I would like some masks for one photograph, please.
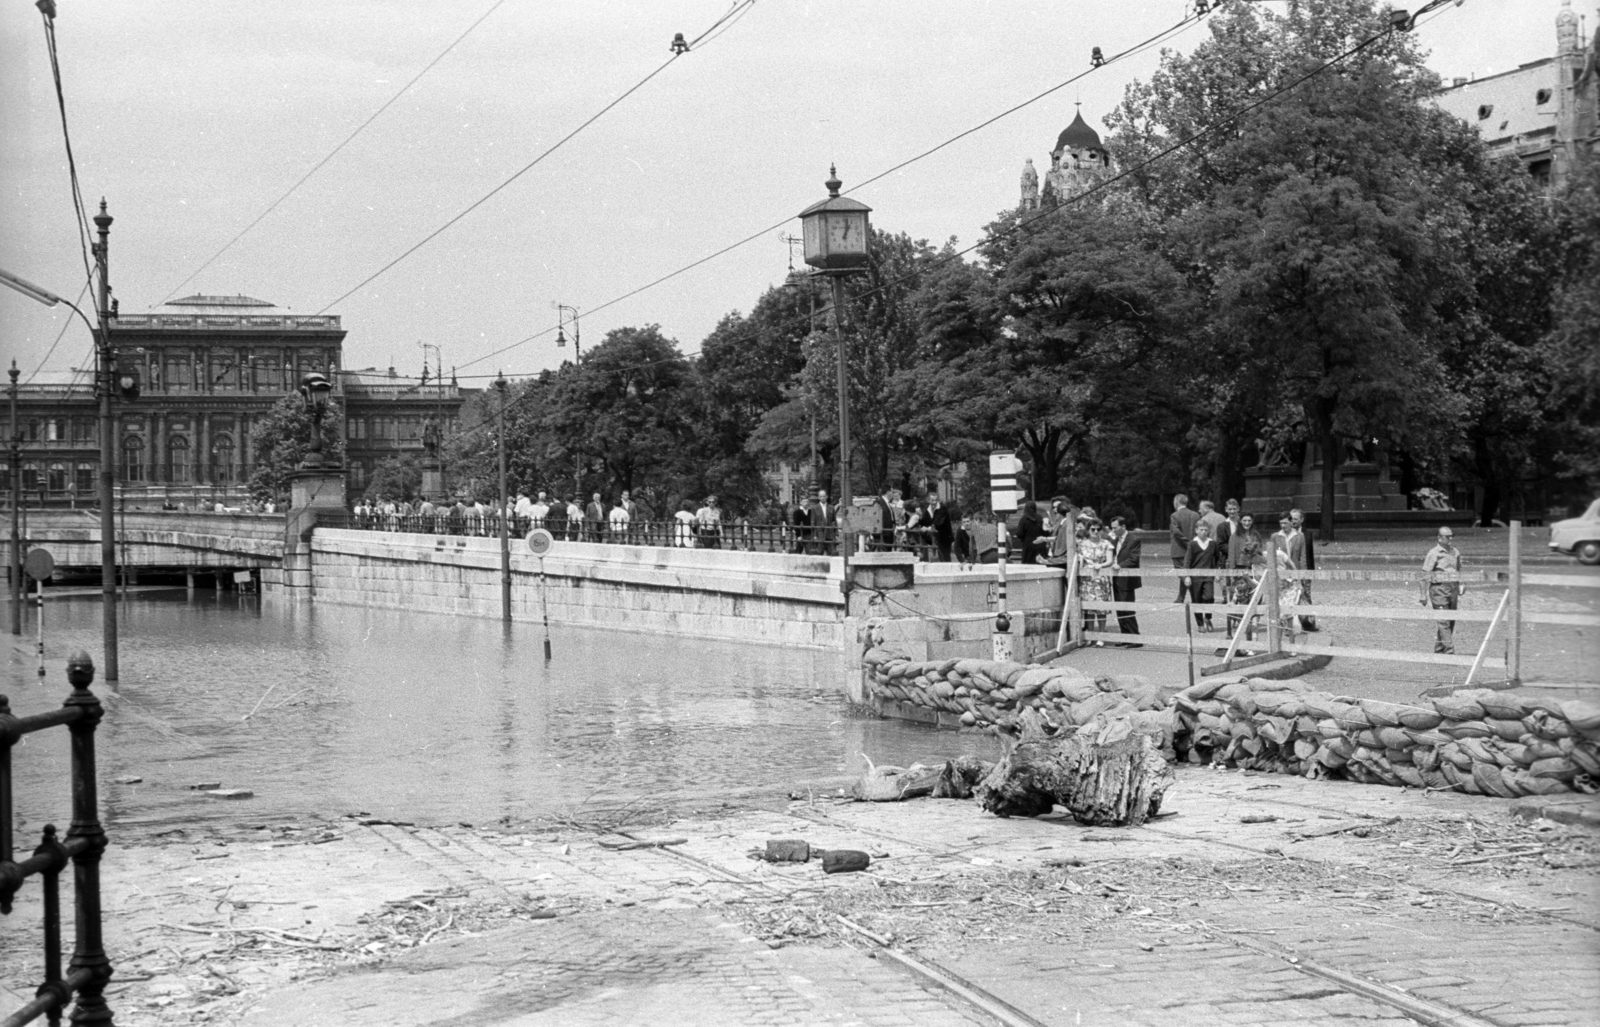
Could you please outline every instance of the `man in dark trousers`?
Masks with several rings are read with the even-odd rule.
[[[937,553],[938,562],[946,563],[951,562],[955,528],[951,509],[941,502],[936,491],[930,491],[927,496],[927,504],[924,510],[924,524],[930,529],[931,539]]]
[[[592,542],[602,542],[607,512],[600,492],[594,492],[592,498],[584,512],[584,525],[587,539]]]
[[[1135,570],[1140,567],[1141,553],[1141,542],[1129,532],[1126,519],[1120,515],[1111,520],[1111,536],[1113,547],[1113,567],[1119,570]],[[1135,592],[1143,583],[1139,576],[1117,576],[1112,578],[1113,600],[1118,603],[1135,603]],[[1135,612],[1118,610],[1119,631],[1125,635],[1137,635],[1139,631]],[[1133,642],[1117,643],[1122,647],[1140,647],[1141,643]]]
[[[896,497],[896,490],[886,486],[882,494],[876,499],[875,504],[879,511],[881,527],[879,539],[883,549],[890,550],[894,549],[896,523],[894,515],[893,501]]]
[[[1303,511],[1297,507],[1290,510],[1290,517],[1293,528],[1303,536],[1303,564],[1296,564],[1303,570],[1312,571],[1316,569],[1314,550],[1314,534],[1305,528]],[[1313,605],[1312,592],[1312,583],[1308,580],[1302,581],[1301,603],[1305,605]],[[1301,616],[1301,625],[1305,631],[1314,632],[1319,630],[1314,616]]]
[[[1200,515],[1188,507],[1188,497],[1184,494],[1177,494],[1173,501],[1174,512],[1170,520],[1171,539],[1170,552],[1174,568],[1181,569],[1185,566],[1189,545],[1194,536],[1195,525],[1200,521]],[[1187,591],[1184,581],[1180,576],[1175,602],[1182,603]]]
[[[824,554],[830,552],[831,533],[827,529],[833,527],[837,514],[837,508],[828,502],[828,494],[826,490],[818,490],[807,509],[807,552],[813,554]]]

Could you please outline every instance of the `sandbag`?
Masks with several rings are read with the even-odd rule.
[[[1600,705],[1582,700],[1564,700],[1559,703],[1565,719],[1572,727],[1587,734],[1600,731]]]
[[[1481,696],[1477,700],[1490,718],[1519,720],[1530,711],[1524,704],[1520,697],[1511,692],[1500,691]]]

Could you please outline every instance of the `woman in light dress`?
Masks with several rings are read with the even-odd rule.
[[[1082,602],[1112,602],[1112,594],[1110,570],[1113,564],[1114,547],[1106,537],[1100,520],[1083,518],[1084,532],[1078,543],[1079,569],[1078,578],[1079,592]],[[1085,630],[1104,631],[1107,625],[1107,610],[1100,609],[1084,611]],[[1095,645],[1103,645],[1098,639]]]
[[[695,543],[696,514],[691,502],[684,500],[679,510],[673,515],[676,523],[674,534],[674,546],[682,548],[693,548]]]
[[[1279,587],[1280,622],[1284,631],[1292,634],[1299,630],[1299,618],[1290,611],[1301,602],[1304,585],[1301,579],[1290,573],[1299,570],[1289,552],[1292,521],[1286,516],[1280,520],[1280,531],[1272,536],[1272,549],[1275,554]]]

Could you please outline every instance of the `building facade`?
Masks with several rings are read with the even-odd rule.
[[[454,384],[426,384],[371,372],[345,373],[341,366],[344,330],[337,315],[296,315],[249,296],[195,296],[171,301],[150,314],[122,315],[111,321],[110,339],[118,375],[133,375],[140,381],[138,398],[113,398],[115,473],[119,491],[131,506],[242,504],[255,461],[250,444],[250,430],[281,398],[296,391],[304,374],[319,372],[329,376],[343,405],[352,491],[358,491],[378,461],[421,447],[421,419],[432,416],[447,430],[458,416],[462,398]],[[19,477],[27,501],[53,504],[94,502],[101,458],[92,371],[77,370],[64,375],[37,377],[18,389]],[[9,495],[10,466],[0,464],[0,495]]]
[[[1592,39],[1585,42],[1579,19],[1569,0],[1564,0],[1556,21],[1556,51],[1554,56],[1523,65],[1511,71],[1479,79],[1457,78],[1437,95],[1439,107],[1475,127],[1495,155],[1517,158],[1537,180],[1554,190],[1563,189],[1576,169],[1600,156],[1600,22]]]

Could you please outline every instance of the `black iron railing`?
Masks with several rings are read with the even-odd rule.
[[[676,548],[692,548],[837,556],[839,529],[833,526],[804,526],[726,522],[714,527],[675,521],[634,521],[614,527],[610,523],[548,518],[542,521],[514,516],[508,526],[508,533],[519,540],[535,527],[546,527],[557,540]],[[359,530],[459,536],[498,537],[500,519],[493,513],[478,515],[448,510],[431,514],[350,513],[340,517],[318,516],[318,526],[353,528]],[[881,536],[868,536],[869,551],[899,550],[916,553],[924,560],[934,558],[932,539],[925,533],[900,531],[891,543]]]
[[[22,717],[12,715],[7,697],[0,695],[0,914],[10,915],[15,894],[30,875],[40,875],[43,893],[44,978],[33,1000],[6,1017],[2,1027],[19,1027],[45,1015],[53,1026],[59,1024],[62,1011],[76,998],[71,1017],[72,1025],[112,1024],[112,1014],[102,995],[113,971],[103,946],[99,865],[107,840],[98,818],[94,736],[104,708],[89,688],[94,676],[94,663],[81,649],[68,660],[67,676],[73,690],[58,710]],[[72,823],[64,843],[58,840],[55,825],[47,824],[31,857],[17,862],[13,850],[12,748],[24,735],[56,726],[67,726],[71,736]],[[74,870],[75,950],[66,974],[62,975],[59,877],[70,861]]]

